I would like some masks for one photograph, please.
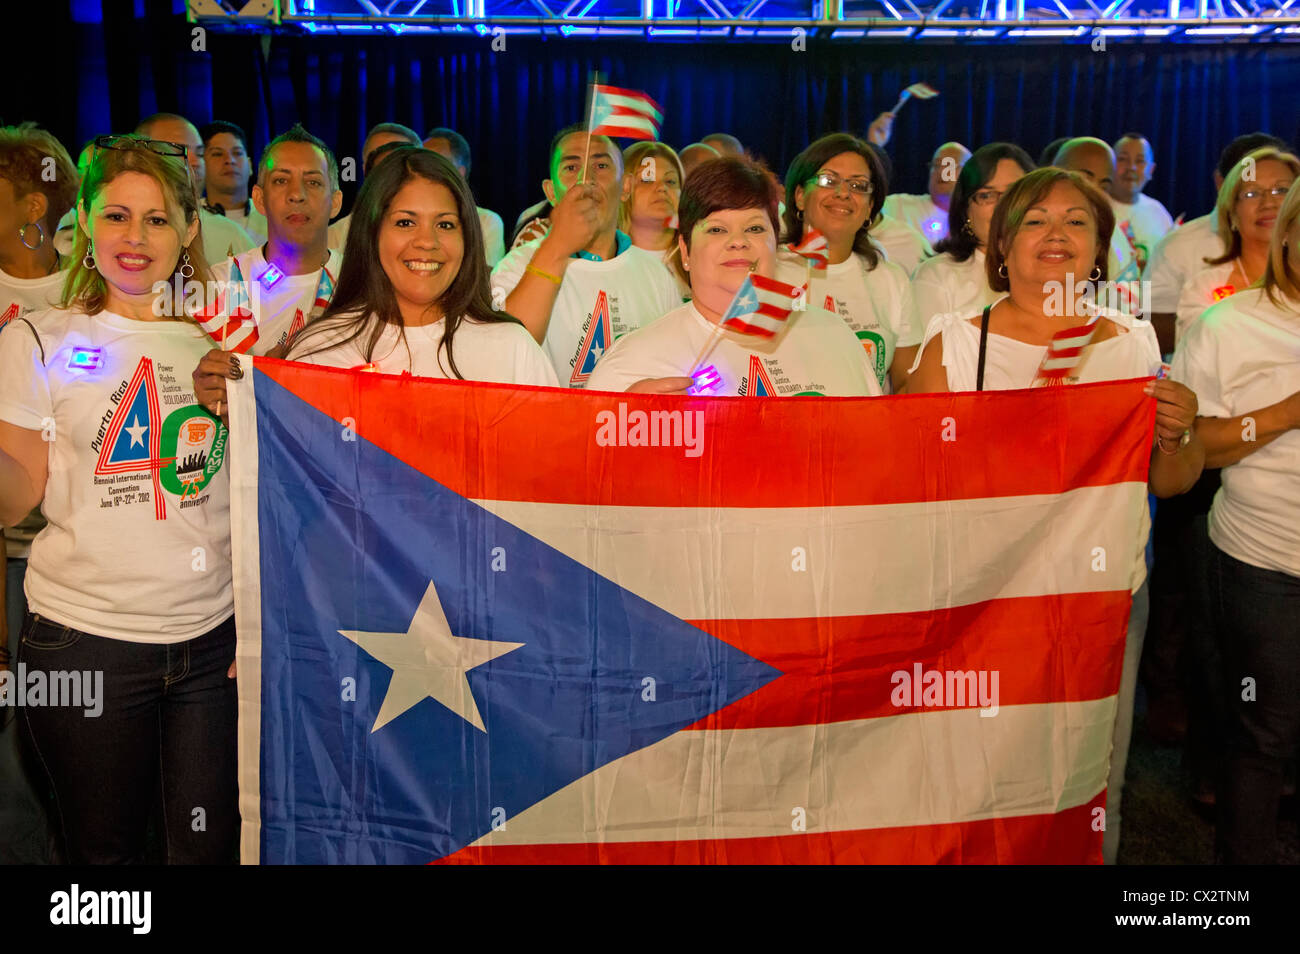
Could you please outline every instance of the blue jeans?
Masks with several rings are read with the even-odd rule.
[[[44,798],[39,785],[33,785],[34,771],[21,757],[17,709],[6,706],[0,709],[0,864],[44,864],[50,861],[48,829]],[[23,583],[27,560],[10,558],[6,563],[5,602],[11,668],[16,661],[19,639],[26,607]]]
[[[1227,864],[1276,864],[1277,834],[1276,823],[1286,764],[1300,745],[1300,610],[1300,578],[1243,563],[1211,545],[1210,597],[1220,644],[1227,715],[1225,728],[1226,764],[1218,799],[1217,855]],[[1253,680],[1253,692],[1242,681]]]
[[[149,815],[157,797],[161,798],[163,843],[167,863],[226,864],[237,860],[238,827],[235,681],[226,677],[235,653],[234,617],[207,633],[184,642],[168,644],[133,643],[84,633],[30,613],[23,628],[19,661],[31,670],[102,673],[101,713],[91,717],[83,706],[25,706],[19,711],[34,758],[47,775],[55,798],[54,823],[61,833],[71,864],[139,863],[144,860]]]

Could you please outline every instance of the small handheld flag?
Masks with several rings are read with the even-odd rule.
[[[940,95],[939,91],[926,83],[922,82],[910,85],[900,93],[899,99],[891,111],[896,114],[909,98],[914,97],[920,99],[931,99]]]
[[[642,140],[658,140],[663,118],[662,110],[654,100],[642,92],[599,84],[592,84],[589,135],[601,135]]]
[[[800,242],[787,245],[790,250],[808,259],[812,269],[825,270],[828,264],[828,242],[824,235],[815,229],[809,229]]]
[[[1081,363],[1083,350],[1091,343],[1097,329],[1097,319],[1101,316],[1099,311],[1084,325],[1062,330],[1053,336],[1036,375],[1036,381],[1042,381],[1049,385],[1062,384],[1065,377]]]
[[[232,258],[231,274],[223,293],[216,302],[195,316],[202,330],[223,349],[245,354],[258,342],[258,330],[248,294],[248,287],[237,260]]]
[[[762,275],[750,274],[746,278],[722,317],[721,325],[729,330],[765,338],[772,338],[783,329],[786,321],[794,308],[794,300],[799,297],[804,289]]]

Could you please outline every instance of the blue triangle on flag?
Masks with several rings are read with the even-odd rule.
[[[606,333],[607,322],[602,319],[602,315],[598,313],[592,316],[593,328],[589,339],[585,344],[584,350],[580,358],[579,373],[583,375],[590,375],[608,347],[606,339]]]
[[[123,424],[106,462],[110,464],[151,461],[151,434],[148,430],[155,425],[150,417],[146,381],[142,378],[134,393],[125,395],[116,415],[124,415]],[[146,429],[140,430],[141,425]]]
[[[261,858],[264,863],[418,863],[448,856],[490,831],[494,819],[510,818],[602,766],[675,733],[779,677],[779,671],[654,605],[445,487],[365,439],[339,440],[339,424],[260,372],[255,372],[259,421],[278,423],[259,430],[259,515],[262,629]],[[525,644],[469,672],[467,679],[487,732],[426,697],[376,731],[372,729],[394,673],[337,631],[405,633],[429,584],[433,582],[454,636]],[[655,681],[655,701],[643,698],[647,676]],[[354,679],[354,702],[339,690]]]

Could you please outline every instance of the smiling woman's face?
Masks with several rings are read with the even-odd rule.
[[[1097,234],[1098,224],[1091,204],[1078,188],[1066,182],[1057,182],[1046,195],[1027,210],[1004,258],[1012,295],[1016,298],[1017,290],[1031,298],[1041,297],[1046,291],[1045,286],[1051,281],[1066,287],[1066,274],[1072,275],[1075,282],[1086,279],[1097,264],[1099,246]]]
[[[682,237],[682,253],[689,275],[693,299],[704,306],[703,311],[719,315],[724,311],[747,276],[752,272],[770,277],[775,271],[776,235],[766,210],[759,208],[718,210],[696,223],[692,233],[690,251],[686,250]]]
[[[103,185],[95,197],[82,223],[93,243],[93,254],[97,268],[108,284],[110,296],[138,297],[151,294],[155,283],[169,281],[174,274],[183,244],[192,239],[198,223],[185,227],[178,207],[168,207],[163,188],[151,175],[127,170]]]
[[[393,287],[405,325],[430,324],[444,316],[435,304],[455,280],[464,257],[464,236],[455,198],[445,185],[416,177],[409,181],[396,193],[381,222],[378,237],[378,249],[381,265]]]

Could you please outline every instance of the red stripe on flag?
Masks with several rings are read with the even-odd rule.
[[[751,324],[740,318],[731,318],[724,323],[726,328],[744,334],[767,338],[775,337],[777,330],[766,326]]]
[[[693,729],[742,729],[817,724],[902,715],[909,712],[979,707],[978,699],[968,699],[966,705],[913,705],[893,706],[894,672],[906,672],[914,685],[915,664],[927,671],[997,671],[996,703],[1001,706],[1094,700],[1117,693],[1131,595],[1126,591],[1001,599],[967,606],[923,612],[846,617],[758,620],[692,621],[692,625],[773,666],[785,675],[689,727]]]
[[[1156,401],[1142,393],[1148,378],[1056,389],[864,398],[769,398],[761,401],[588,392],[357,373],[256,358],[255,368],[338,422],[351,416],[356,433],[457,493],[477,499],[648,506],[698,506],[701,486],[708,484],[711,507],[865,505],[1058,493],[1078,487],[1147,480]],[[596,435],[621,412],[698,412],[699,456],[687,456],[684,446],[600,446]],[[392,420],[407,420],[414,403],[428,410],[408,427],[392,428]],[[869,438],[889,454],[863,454],[860,445]],[[485,423],[482,427],[464,428],[466,414]],[[341,375],[352,375],[351,387],[337,387]],[[594,482],[583,476],[598,469],[603,479]]]
[[[1052,864],[1084,858],[1094,864],[1101,864],[1101,832],[1094,830],[1094,809],[1105,807],[1105,790],[1085,804],[1054,813],[934,825],[798,834],[770,837],[680,841],[516,845],[466,848],[434,864],[993,864]]]

